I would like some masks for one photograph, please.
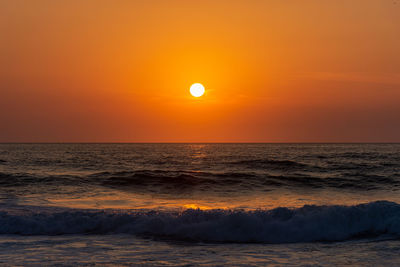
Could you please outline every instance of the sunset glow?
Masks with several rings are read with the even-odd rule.
[[[385,0],[325,1],[207,1],[120,1],[112,2],[91,0],[80,2],[40,0],[40,5],[34,1],[1,1],[0,6],[0,22],[3,40],[0,44],[0,123],[7,126],[0,131],[0,141],[7,142],[266,142],[348,142],[399,141],[400,87],[400,5]],[[196,81],[206,86],[206,94],[195,101],[189,93],[189,86]]]

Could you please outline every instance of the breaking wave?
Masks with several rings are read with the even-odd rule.
[[[297,209],[279,208],[268,210],[245,211],[241,210],[203,210],[165,211],[147,210],[143,211],[123,210],[76,210],[72,209],[56,210],[43,210],[18,212],[0,211],[0,234],[37,235],[94,234],[98,235],[109,234],[130,234],[141,237],[196,242],[228,242],[284,243],[331,241],[343,241],[362,238],[391,238],[396,239],[400,237],[400,205],[393,202],[379,201],[352,206],[305,206]]]

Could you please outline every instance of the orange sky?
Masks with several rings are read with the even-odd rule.
[[[380,0],[294,1],[229,0],[175,1],[171,0],[113,1],[0,0],[0,142],[400,142],[400,2],[396,0]],[[190,84],[201,82],[206,87],[206,94],[198,100],[189,94]]]

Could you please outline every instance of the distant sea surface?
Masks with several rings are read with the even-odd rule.
[[[400,266],[400,144],[0,144],[0,265],[46,265],[75,266],[96,264],[100,266],[127,265],[176,266],[212,266],[237,265],[241,266],[276,265],[327,265]]]

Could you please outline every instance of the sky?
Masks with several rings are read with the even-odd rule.
[[[400,142],[400,0],[298,0],[196,0],[190,1],[164,0],[120,1],[86,0],[36,0],[0,0],[0,142]],[[192,83],[202,83],[207,91],[201,98],[195,98],[190,95],[189,88]]]

